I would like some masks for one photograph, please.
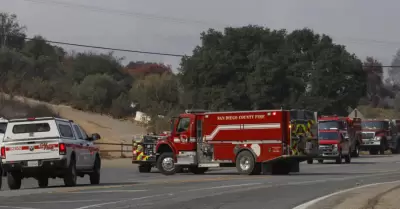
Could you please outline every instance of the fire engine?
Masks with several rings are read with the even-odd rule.
[[[201,174],[214,167],[236,167],[239,173],[247,175],[266,173],[279,174],[287,174],[291,172],[299,172],[299,163],[318,155],[318,142],[317,113],[304,110],[265,110],[249,111],[215,112],[200,110],[188,110],[172,120],[172,130],[168,137],[157,141],[155,148],[155,163],[159,171],[165,175],[172,175],[176,173],[176,167],[188,168],[193,174]],[[293,133],[292,129],[298,130],[298,133]]]
[[[351,157],[358,157],[360,153],[360,147],[362,143],[361,136],[361,118],[340,117],[336,115],[332,115],[334,116],[320,116],[318,120],[318,126],[319,130],[323,131],[324,130],[337,130],[344,138],[348,138],[350,142],[351,150]]]
[[[367,150],[371,155],[375,155],[379,153],[384,155],[385,150],[390,149],[393,154],[397,154],[400,153],[400,139],[398,134],[400,126],[400,120],[392,119],[369,119],[361,122],[362,128],[362,147],[361,145],[362,150]]]

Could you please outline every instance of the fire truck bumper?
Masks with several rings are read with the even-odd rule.
[[[132,164],[155,164],[156,162],[156,156],[154,155],[152,156],[150,156],[146,159],[136,160],[136,159],[135,155],[132,159]]]
[[[360,144],[360,149],[363,150],[368,150],[378,148],[381,146],[381,142],[378,140],[367,140],[363,139],[363,141],[361,145]]]

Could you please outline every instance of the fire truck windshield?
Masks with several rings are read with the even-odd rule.
[[[318,128],[321,130],[331,130],[340,129],[344,129],[344,128],[339,121],[319,121]]]
[[[385,128],[385,122],[383,121],[362,121],[361,125],[362,129],[381,129]]]
[[[336,140],[340,138],[338,132],[319,132],[319,135],[318,136],[319,140]]]

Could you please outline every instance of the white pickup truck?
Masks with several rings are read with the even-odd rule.
[[[8,121],[7,127],[3,138],[0,138],[0,151],[3,169],[7,174],[7,182],[10,189],[20,189],[22,179],[32,177],[37,179],[39,187],[43,188],[48,186],[48,178],[63,178],[65,186],[75,186],[77,181],[77,176],[84,177],[85,173],[89,175],[91,184],[99,184],[100,180],[100,176],[101,160],[98,148],[94,145],[94,141],[100,139],[100,135],[98,133],[88,136],[82,128],[71,120],[49,117],[36,118],[12,119]]]

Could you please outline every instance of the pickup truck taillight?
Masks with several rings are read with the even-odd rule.
[[[59,143],[59,154],[61,155],[65,155],[66,153],[66,147],[65,143]]]
[[[1,154],[0,152],[1,155],[1,158],[4,159],[6,158],[6,149],[3,145],[3,147],[1,147],[1,152],[0,150]]]

